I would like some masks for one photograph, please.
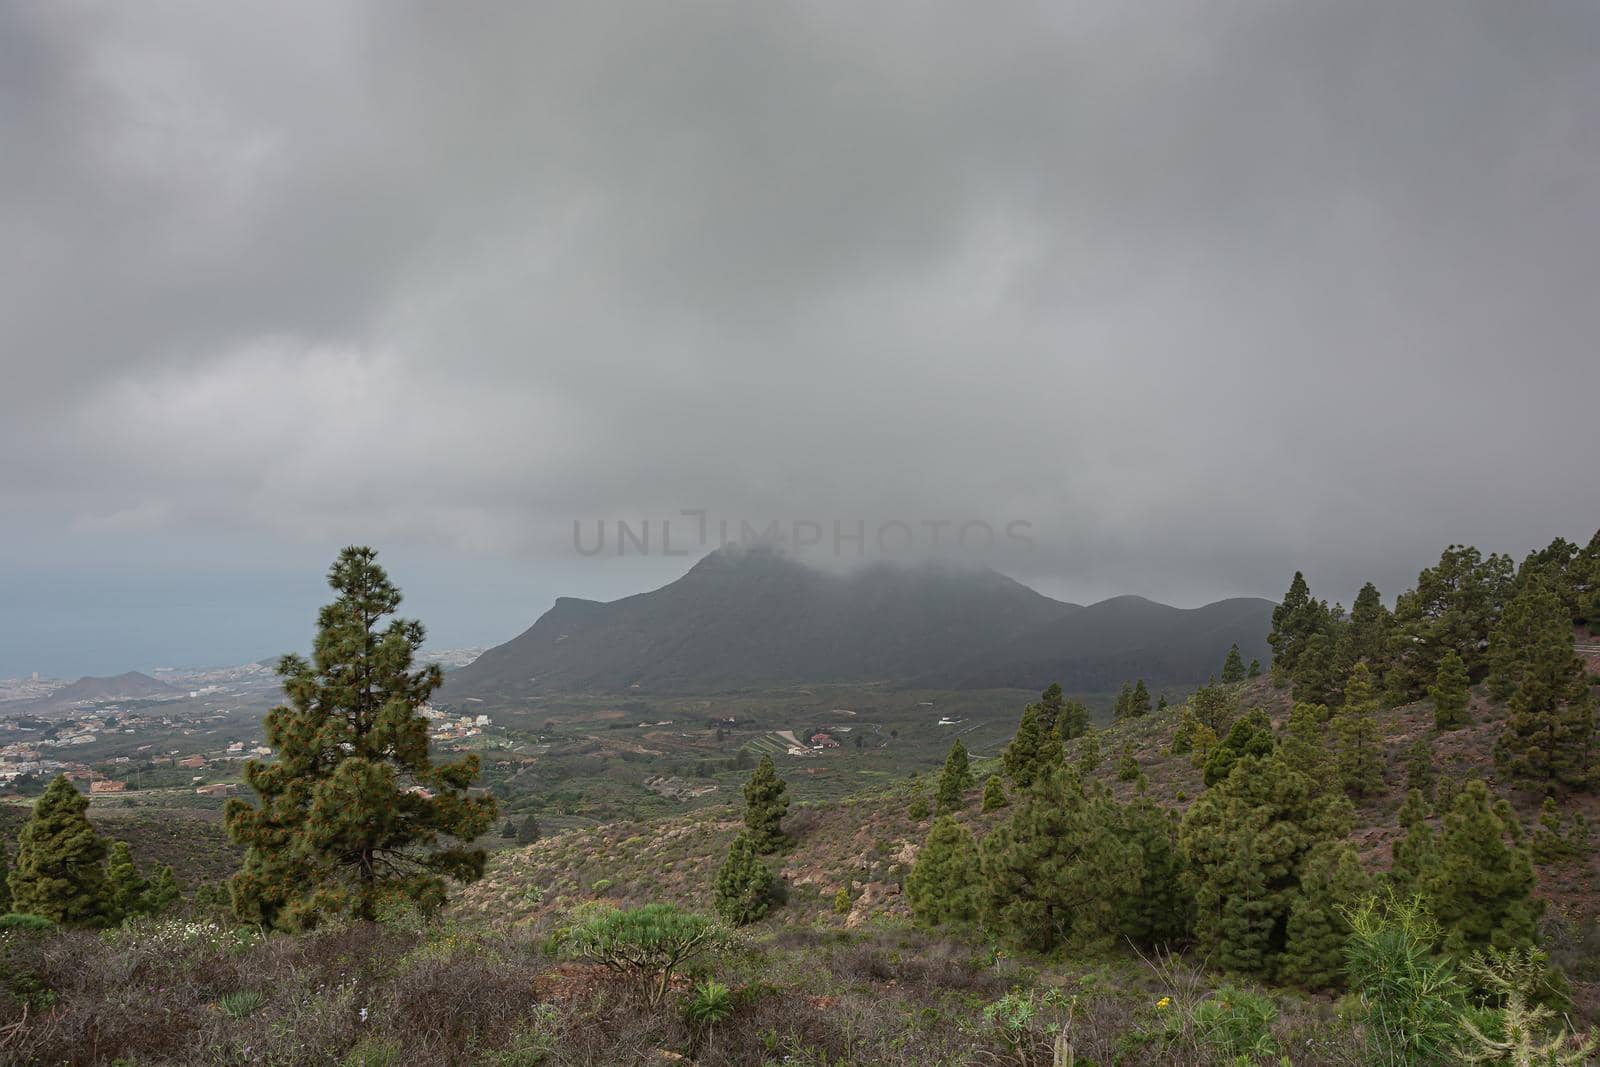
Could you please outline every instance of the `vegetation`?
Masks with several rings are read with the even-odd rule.
[[[758,854],[771,854],[790,843],[782,828],[782,821],[789,805],[786,783],[779,777],[770,755],[764,755],[744,787],[745,810],[744,820],[751,844]]]
[[[377,624],[397,610],[401,597],[368,548],[344,549],[327,576],[338,597],[320,612],[313,660],[286,654],[277,666],[290,702],[268,713],[265,732],[276,757],[270,762],[250,761],[244,776],[259,798],[255,805],[236,797],[226,807],[230,835],[248,848],[243,867],[232,881],[233,905],[241,918],[274,927],[303,929],[332,914],[374,919],[385,897],[401,897],[432,911],[444,902],[446,878],[467,882],[481,876],[486,852],[467,844],[492,827],[497,808],[492,797],[468,793],[479,769],[476,754],[445,765],[430,760],[427,723],[419,709],[444,680],[437,664],[413,670],[413,657],[425,638],[421,623],[396,619],[380,631]]]

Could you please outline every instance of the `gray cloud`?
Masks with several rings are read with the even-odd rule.
[[[5,5],[0,14],[0,356],[5,362],[0,476],[16,558],[48,560],[177,538],[286,554],[345,538],[571,572],[571,519],[663,517],[692,506],[735,517],[1031,520],[1038,549],[997,561],[1056,596],[1133,591],[1189,602],[1234,592],[1277,592],[1296,565],[1334,596],[1373,576],[1392,593],[1449,540],[1512,550],[1593,531],[1600,259],[1600,15],[1581,5],[1436,2],[1404,5],[568,5]]]

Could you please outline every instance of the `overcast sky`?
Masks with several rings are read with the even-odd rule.
[[[1031,548],[1005,538],[981,558],[1051,595],[1083,602],[1126,591],[1187,605],[1233,594],[1279,595],[1298,566],[1321,595],[1345,600],[1368,577],[1392,597],[1450,541],[1521,553],[1558,535],[1586,541],[1600,521],[1600,6],[1560,3],[761,4],[43,3],[0,3],[0,671],[69,674],[250,659],[308,645],[323,569],[343,543],[376,545],[438,646],[499,642],[531,623],[559,593],[611,598],[671,579],[688,558],[615,554],[614,521],[674,520],[674,542],[695,531],[683,508],[732,522],[817,521],[829,556],[832,525],[906,523],[927,544],[935,522],[1027,523]],[[609,523],[603,555],[574,551],[573,521]]]

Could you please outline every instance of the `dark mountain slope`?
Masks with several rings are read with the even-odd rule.
[[[917,567],[874,565],[844,576],[818,571],[770,549],[713,552],[679,580],[657,590],[609,603],[563,599],[526,632],[451,675],[441,699],[518,697],[540,692],[643,689],[710,692],[757,686],[823,681],[902,680],[1082,610],[1053,600],[995,572],[929,565]]]
[[[544,693],[591,691],[715,692],[806,683],[883,681],[940,688],[1042,687],[1057,678],[1073,690],[1102,690],[1141,675],[1154,685],[1199,683],[1219,668],[1230,643],[1264,661],[1270,602],[1232,599],[1189,611],[1130,596],[1085,608],[1052,600],[994,571],[938,566],[872,565],[843,576],[813,569],[771,549],[730,549],[710,554],[680,579],[657,590],[608,603],[564,598],[524,633],[449,676],[440,700],[517,700]]]
[[[927,688],[1016,688],[1036,690],[1058,680],[1068,691],[1108,691],[1133,678],[1143,678],[1152,686],[1198,684],[1219,670],[1231,644],[1238,643],[1246,663],[1253,658],[1268,664],[1271,653],[1266,643],[1273,603],[1260,598],[1234,598],[1191,609],[1175,608],[1130,595],[1099,602],[1060,620],[1054,620],[1008,643],[1005,648],[983,648],[916,681]]]

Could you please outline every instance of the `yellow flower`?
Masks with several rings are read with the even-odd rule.
[[[1171,1001],[1170,997],[1164,996],[1154,1005],[1159,1009],[1163,1010],[1170,1007]]]

